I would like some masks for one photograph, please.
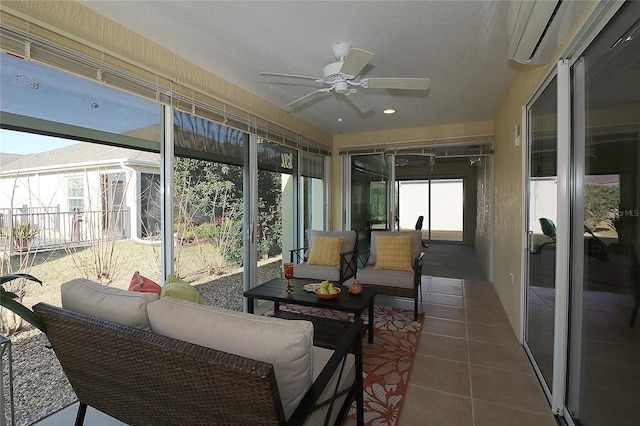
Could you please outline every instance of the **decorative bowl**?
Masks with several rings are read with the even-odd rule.
[[[337,287],[336,286],[337,293],[331,294],[322,294],[318,292],[319,290],[320,289],[315,290],[316,295],[320,298],[323,299],[333,299],[337,297],[341,292],[341,289]]]

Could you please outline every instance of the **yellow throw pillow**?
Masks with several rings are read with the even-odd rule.
[[[204,304],[202,296],[187,282],[173,275],[169,275],[162,289],[160,297],[170,297],[194,302],[200,304]]]
[[[312,242],[311,249],[307,263],[310,265],[340,266],[340,258],[341,248],[344,238],[344,237],[335,238],[337,237],[314,236]]]
[[[376,236],[376,263],[374,267],[376,269],[407,271],[413,271],[412,246],[412,235],[399,237],[393,236]]]

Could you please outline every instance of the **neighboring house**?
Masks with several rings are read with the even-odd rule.
[[[40,230],[36,240],[38,246],[55,246],[70,242],[80,242],[112,235],[118,238],[150,239],[159,233],[159,155],[152,153],[110,146],[85,143],[79,143],[66,147],[30,155],[6,156],[0,171],[0,226],[8,227],[11,222],[9,217],[13,216],[13,222],[30,222],[36,224]]]

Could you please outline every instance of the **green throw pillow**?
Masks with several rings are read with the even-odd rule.
[[[194,302],[200,304],[204,304],[202,296],[187,282],[173,275],[169,275],[162,289],[160,297],[170,297]]]

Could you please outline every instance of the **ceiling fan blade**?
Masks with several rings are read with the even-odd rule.
[[[360,49],[355,48],[351,48],[340,70],[341,73],[351,76],[355,76],[359,75],[362,70],[370,61],[373,58],[374,54],[370,52]]]
[[[364,114],[373,111],[374,107],[366,97],[360,91],[356,91],[349,94],[345,94],[347,100],[351,102],[360,112]]]
[[[430,85],[430,78],[368,78],[362,80],[363,86],[369,88],[397,89],[416,90],[427,90]]]
[[[325,88],[319,89],[304,96],[293,101],[286,106],[291,109],[292,109],[300,106],[311,101],[322,94],[330,92],[334,88],[332,87],[330,88]]]
[[[280,77],[297,78],[302,79],[313,80],[317,82],[323,82],[323,79],[318,77],[305,76],[289,74],[278,73],[264,72],[260,72],[259,75],[271,76]]]

